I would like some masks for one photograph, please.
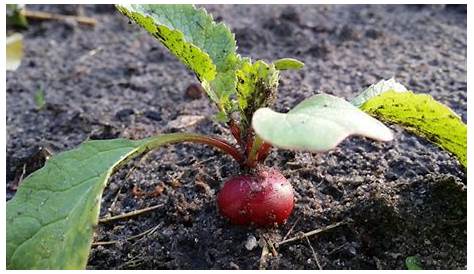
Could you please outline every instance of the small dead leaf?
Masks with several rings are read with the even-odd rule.
[[[132,187],[132,193],[135,198],[139,198],[143,196],[144,194],[143,190],[141,190],[137,185],[134,185],[133,189]]]
[[[163,184],[158,184],[160,185],[155,186],[154,191],[152,191],[146,194],[149,194],[147,195],[153,197],[157,197],[161,195],[165,189]]]

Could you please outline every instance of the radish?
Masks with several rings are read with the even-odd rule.
[[[226,182],[218,195],[217,200],[220,213],[234,224],[243,225],[253,224],[257,226],[270,226],[276,224],[282,224],[287,220],[293,209],[294,205],[294,199],[293,188],[286,178],[277,169],[263,168],[258,168],[256,174],[252,175],[242,175],[233,177]]]

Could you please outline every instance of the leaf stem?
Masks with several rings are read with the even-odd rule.
[[[272,145],[268,143],[264,142],[263,143],[260,147],[260,148],[257,153],[256,161],[258,162],[262,162],[266,159],[269,154],[270,151],[272,147]]]
[[[251,148],[248,154],[247,161],[246,165],[249,167],[255,167],[257,162],[258,151],[263,143],[263,141],[258,135],[254,134],[254,136]]]
[[[234,138],[241,147],[242,147],[243,143],[242,144],[241,132],[240,128],[236,121],[232,119],[229,120],[228,124],[230,131]]]
[[[175,143],[186,142],[199,143],[209,145],[219,149],[233,157],[241,166],[244,162],[244,158],[242,154],[235,147],[224,140],[214,137],[207,136],[199,134],[187,133],[170,133],[172,134],[159,135],[160,138],[157,138],[155,143],[152,139],[157,137],[151,137],[147,139],[150,143],[143,148],[143,150],[151,150],[162,145],[164,143]],[[162,137],[166,136],[166,138]]]

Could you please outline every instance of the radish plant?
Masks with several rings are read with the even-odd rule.
[[[299,103],[286,114],[271,110],[278,97],[279,75],[281,71],[303,68],[303,63],[294,59],[286,58],[268,62],[240,56],[236,51],[236,42],[229,28],[221,23],[216,23],[206,11],[190,5],[118,5],[117,10],[141,26],[157,39],[195,74],[217,111],[214,119],[228,126],[233,142],[217,137],[191,133],[164,134],[141,140],[120,139],[87,141],[77,148],[51,157],[45,165],[24,180],[13,199],[7,203],[7,267],[28,269],[37,268],[76,269],[85,267],[93,237],[94,228],[97,224],[102,193],[111,174],[133,157],[168,144],[183,142],[200,143],[219,149],[237,161],[241,167],[223,186],[217,196],[218,211],[232,223],[243,225],[270,226],[285,222],[293,210],[294,197],[290,179],[285,178],[277,168],[265,166],[265,160],[273,147],[314,152],[324,152],[333,148],[350,135],[358,135],[381,141],[391,141],[394,134],[374,116],[389,123],[397,123],[411,131],[427,138],[455,155],[462,165],[466,167],[466,126],[456,114],[427,95],[416,95],[392,79],[374,84],[351,101],[325,94],[317,94]]]

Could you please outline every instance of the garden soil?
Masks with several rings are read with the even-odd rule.
[[[294,186],[296,202],[294,212],[286,223],[278,227],[264,229],[234,226],[218,215],[215,198],[224,181],[239,172],[239,166],[229,157],[204,145],[186,144],[168,146],[138,158],[115,173],[104,192],[100,214],[103,218],[158,205],[153,211],[130,218],[98,225],[87,269],[406,269],[406,258],[416,256],[424,269],[465,269],[467,264],[466,173],[455,159],[435,146],[395,126],[390,126],[395,134],[395,141],[383,143],[353,136],[329,152],[315,154],[274,149],[266,162],[267,166],[278,167]],[[30,27],[24,31],[25,56],[18,70],[7,73],[7,199],[11,198],[22,178],[42,166],[46,157],[77,146],[86,139],[141,138],[157,134],[182,131],[215,135],[231,140],[228,130],[212,119],[216,110],[200,92],[186,92],[188,86],[197,83],[196,78],[152,37],[118,13],[113,6],[32,6],[26,8],[73,15],[80,14],[98,19],[94,28],[71,21],[31,21]],[[371,6],[349,5],[277,6],[263,5],[211,5],[206,7],[216,20],[226,22],[235,33],[239,54],[269,61],[285,57],[295,57],[306,64],[302,71],[282,72],[276,109],[284,112],[308,96],[322,92],[350,99],[372,83],[393,77],[416,92],[429,94],[450,107],[466,122],[467,98],[466,59],[466,6],[381,5]],[[308,237],[301,237],[279,246],[277,242],[343,221],[340,225]],[[35,104],[35,95],[42,93],[46,103],[42,108]]]

